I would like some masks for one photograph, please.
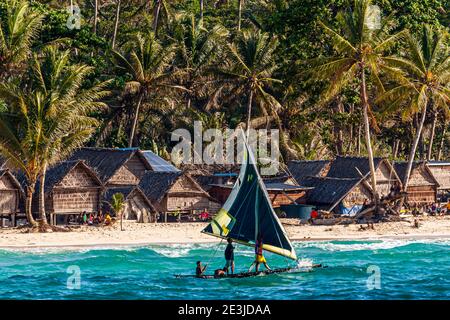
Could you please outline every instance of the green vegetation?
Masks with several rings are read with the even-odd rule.
[[[397,159],[442,159],[450,157],[449,128],[449,9],[447,0],[372,0],[381,10],[380,26],[371,27],[370,0],[233,0],[206,1],[198,0],[108,0],[78,1],[79,9],[70,6],[75,1],[27,0],[0,0],[0,151],[25,173],[30,189],[26,191],[30,198],[38,179],[45,179],[45,168],[69,155],[71,150],[83,143],[90,146],[121,147],[133,146],[160,151],[164,156],[171,149],[170,132],[179,127],[191,128],[195,119],[218,128],[252,125],[255,129],[269,126],[280,129],[283,158],[329,158],[335,155],[386,156]]]

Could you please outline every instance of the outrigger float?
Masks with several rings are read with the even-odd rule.
[[[259,233],[263,238],[263,249],[297,262],[295,265],[286,267],[260,271],[256,272],[244,272],[220,276],[220,278],[240,278],[283,273],[304,272],[313,268],[319,268],[324,266],[318,264],[307,267],[299,267],[295,251],[285,230],[278,218],[273,208],[263,181],[258,171],[254,155],[249,147],[245,141],[244,160],[241,166],[239,175],[228,198],[223,206],[209,224],[202,232],[209,235],[223,239],[231,238],[236,243],[254,248]],[[192,275],[174,275],[178,278],[188,278],[193,277],[206,279],[217,278],[213,275],[204,275],[200,276]]]

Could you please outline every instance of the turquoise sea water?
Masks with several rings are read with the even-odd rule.
[[[311,272],[292,273],[240,279],[205,280],[201,279],[175,279],[172,274],[194,273],[196,260],[209,261],[218,245],[155,245],[137,248],[103,249],[50,249],[0,250],[0,299],[450,299],[450,240],[383,240],[379,241],[335,241],[294,243],[302,266],[307,266],[311,263],[325,263],[328,267],[324,269],[315,269]],[[251,263],[253,256],[251,248],[238,246],[236,252],[236,264],[238,269],[243,270]],[[266,258],[272,267],[283,266],[285,262],[283,258],[267,253]],[[222,246],[210,266],[210,271],[223,266]],[[76,280],[70,270],[80,270],[80,287],[78,290]]]

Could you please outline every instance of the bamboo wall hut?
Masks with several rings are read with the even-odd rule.
[[[91,167],[98,175],[101,181],[107,188],[111,187],[137,185],[144,174],[148,170],[152,170],[151,166],[146,159],[142,152],[135,148],[123,149],[95,148],[81,148],[72,155],[70,160],[74,161],[81,160],[85,161],[87,165]]]
[[[157,212],[155,208],[139,187],[135,186],[124,187],[110,188],[105,191],[102,197],[102,207],[104,212],[108,212],[113,213],[112,209],[110,205],[111,204],[113,195],[117,193],[121,193],[124,197],[123,219],[128,220],[134,220],[141,223],[152,222],[156,222],[156,216]]]
[[[204,190],[208,192],[215,185],[232,185],[236,181],[240,168],[238,165],[221,165],[215,164],[211,165],[203,164],[186,164],[181,167],[182,171],[192,177]]]
[[[448,201],[450,197],[450,162],[438,161],[427,162],[427,165],[433,176],[439,184],[437,191],[438,195],[438,200],[442,202]]]
[[[212,214],[216,213],[220,208],[220,204],[213,198],[188,174],[181,172],[157,172],[147,171],[141,180],[139,186],[160,214],[164,214],[164,220],[167,221],[167,216],[176,213],[184,214],[199,213],[205,209]]]
[[[97,213],[100,207],[100,197],[102,190],[102,183],[93,170],[82,161],[65,161],[51,168],[47,171],[45,183],[45,203],[46,213],[50,215],[50,222],[54,224],[63,223],[67,223],[68,216],[74,214],[78,215],[84,211],[88,213]],[[33,212],[37,213],[39,209],[39,200],[37,191],[34,196],[33,207]],[[35,190],[40,190],[39,182]]]
[[[16,216],[18,212],[19,208],[19,201],[21,196],[23,192],[21,186],[19,182],[9,170],[5,169],[0,169],[0,227],[4,226],[3,218],[9,219],[11,226],[15,226]]]
[[[299,184],[290,176],[278,176],[280,177],[263,178],[264,183],[273,207],[277,208],[283,205],[298,203],[297,204],[305,203],[305,199],[306,191],[311,188],[297,185]],[[222,204],[224,204],[231,192],[233,185],[231,184],[213,184],[208,193]]]
[[[413,162],[413,164],[407,188],[407,198],[406,200],[409,205],[425,205],[435,203],[437,198],[437,191],[439,184],[428,167],[424,162]],[[395,162],[395,168],[402,181],[406,174],[407,162]]]
[[[355,179],[359,180],[363,178],[367,188],[371,188],[370,183],[371,179],[370,174],[370,170],[368,158],[358,157],[342,157],[338,156],[331,164],[326,177],[346,179]],[[377,191],[380,196],[387,196],[390,192],[392,185],[397,184],[401,186],[401,181],[396,171],[392,165],[387,159],[379,158],[375,158],[374,161],[377,186]]]
[[[290,173],[295,179],[299,184],[302,184],[303,179],[309,177],[323,177],[327,175],[329,168],[330,170],[331,161],[327,160],[293,160],[288,162],[288,168]]]
[[[306,203],[317,206],[319,209],[336,213],[337,214],[347,214],[351,215],[355,214],[361,210],[365,202],[369,201],[371,197],[371,191],[367,186],[363,179],[340,178],[324,177],[304,177],[302,185],[313,188],[307,192],[306,199]]]

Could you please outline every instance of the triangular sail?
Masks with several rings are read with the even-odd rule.
[[[263,240],[263,249],[289,258],[295,260],[297,259],[296,254],[286,232],[280,222],[274,211],[264,184],[257,170],[255,159],[249,147],[245,143],[245,149],[244,160],[237,180],[226,202],[211,222],[202,232],[214,236],[222,238],[230,238],[239,243],[250,246],[254,246],[256,237],[260,233]]]

